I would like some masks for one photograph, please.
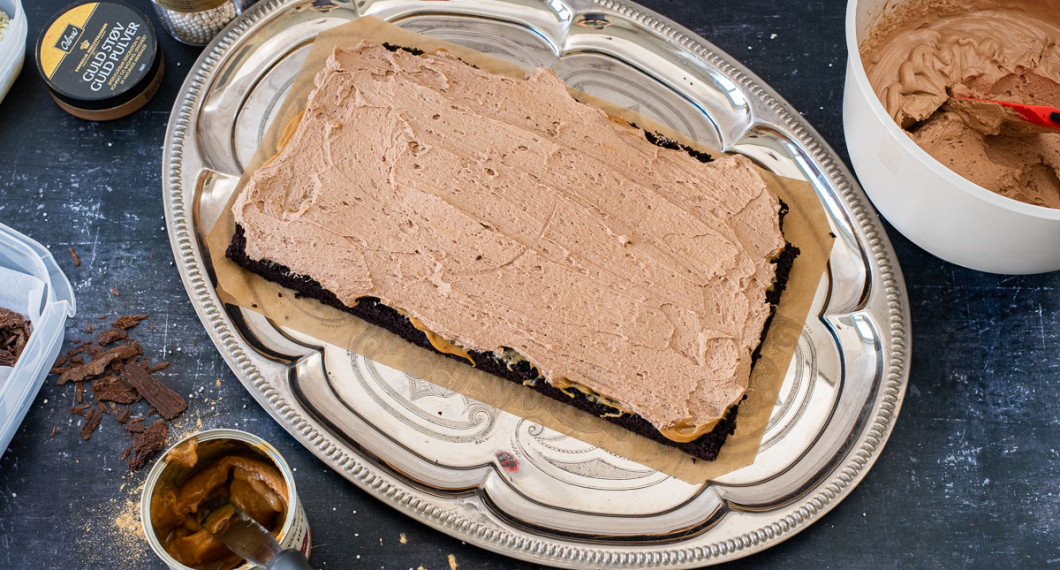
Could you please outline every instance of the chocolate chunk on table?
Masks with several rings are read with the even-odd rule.
[[[73,414],[80,415],[87,418],[89,413],[85,411],[92,407],[90,404],[80,404],[71,408],[70,411]]]
[[[86,420],[80,431],[80,435],[83,440],[88,440],[92,434],[98,427],[102,418],[102,413],[99,409],[93,408],[88,413]]]
[[[131,414],[131,410],[126,406],[112,404],[112,408],[114,412],[115,417],[119,423],[124,423],[129,420]]]
[[[129,404],[138,401],[140,397],[136,390],[126,383],[118,376],[113,375],[91,381],[92,390],[96,400],[101,401],[109,401],[124,404]]]
[[[135,315],[118,317],[112,324],[113,327],[125,330],[133,327],[148,316],[147,314],[139,314]]]
[[[130,471],[134,471],[143,466],[148,458],[163,447],[165,443],[167,432],[168,431],[164,420],[158,419],[146,429],[139,433],[134,434],[132,449],[129,458],[129,467]]]
[[[79,381],[100,376],[113,361],[124,360],[137,356],[140,352],[139,346],[134,343],[117,347],[98,354],[89,363],[72,368],[63,373],[57,381],[57,385],[62,385],[69,381]]]
[[[132,434],[142,433],[146,429],[144,426],[144,417],[136,417],[129,419],[122,424],[128,432]]]
[[[113,329],[101,332],[97,336],[96,342],[101,345],[107,345],[117,341],[128,337],[127,329],[119,328]]]
[[[159,381],[139,364],[131,364],[126,366],[122,374],[123,380],[147,400],[165,419],[170,420],[175,418],[188,407],[184,398]]]

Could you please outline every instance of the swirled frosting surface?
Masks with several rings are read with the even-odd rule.
[[[957,95],[1041,105],[1060,106],[1060,17],[1054,4],[1037,0],[996,1],[915,0],[907,2],[882,20],[862,46],[861,54],[872,87],[892,117],[919,146],[960,175],[992,191],[1032,204],[1060,209],[1060,133],[1044,133],[1020,126],[1001,106],[968,103],[951,97]]]
[[[361,297],[376,297],[464,348],[501,353],[510,347],[534,364],[551,383],[571,382],[613,399],[667,433],[688,433],[713,424],[744,394],[750,373],[750,359],[770,310],[765,296],[775,277],[771,261],[784,245],[778,222],[779,204],[747,158],[731,156],[706,165],[685,153],[649,144],[642,131],[615,122],[599,109],[575,101],[553,71],[537,70],[522,79],[488,73],[443,54],[417,56],[366,42],[352,49],[336,50],[321,71],[297,130],[275,158],[255,172],[232,211],[247,235],[247,255],[288,266],[294,273],[310,276],[351,306]]]

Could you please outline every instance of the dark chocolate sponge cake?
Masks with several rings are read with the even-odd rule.
[[[716,459],[721,446],[734,431],[738,405],[733,405],[713,430],[691,442],[676,442],[666,438],[651,424],[639,416],[626,414],[615,415],[615,408],[593,401],[583,392],[573,389],[559,389],[546,382],[535,368],[523,359],[509,366],[503,357],[491,352],[468,351],[477,368],[506,380],[519,383],[540,393],[606,420],[657,442],[675,447],[695,457],[709,461]],[[235,234],[226,252],[226,256],[245,268],[269,280],[386,329],[407,341],[457,360],[464,360],[460,355],[440,352],[432,345],[425,332],[415,327],[409,319],[398,311],[381,303],[376,298],[362,298],[353,306],[348,306],[310,277],[292,273],[287,267],[266,261],[251,259],[245,252],[246,243],[243,228],[237,225]],[[788,244],[775,261],[777,269],[777,283],[769,292],[771,313],[759,339],[764,340],[793,262],[798,254],[798,248]]]

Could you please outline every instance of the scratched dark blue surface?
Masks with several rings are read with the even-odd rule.
[[[976,273],[935,259],[891,231],[907,282],[914,333],[910,388],[891,440],[865,481],[821,521],[786,542],[728,567],[913,568],[1060,568],[1060,403],[1060,274],[1014,277]],[[168,70],[161,91],[148,106],[125,120],[93,124],[67,116],[51,102],[29,54],[22,74],[0,108],[0,220],[48,245],[75,286],[79,313],[68,325],[67,342],[85,337],[84,328],[99,316],[146,312],[152,315],[136,333],[150,357],[174,362],[161,376],[191,398],[189,412],[173,426],[178,435],[206,427],[235,427],[254,431],[276,445],[294,468],[313,531],[313,565],[322,568],[449,569],[449,555],[463,569],[538,568],[474,548],[406,518],[347,483],[304,450],[257,406],[223,363],[197,319],[173,266],[160,203],[161,149],[170,106],[198,51],[163,38]],[[70,415],[74,391],[50,383],[44,387],[0,463],[0,568],[162,568],[135,528],[135,505],[146,470],[130,476],[118,458],[127,441],[110,416],[89,442],[78,438],[80,418]],[[643,4],[685,25],[745,63],[799,110],[846,160],[840,107],[845,63],[843,0],[703,2],[647,0]],[[68,0],[26,1],[32,46],[45,19]],[[66,248],[76,249],[83,263],[75,268]],[[147,10],[146,0],[132,2]]]

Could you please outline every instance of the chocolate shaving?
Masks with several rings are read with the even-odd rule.
[[[111,292],[115,297],[116,297],[120,296],[120,292],[115,288],[112,287]]]
[[[133,327],[148,316],[147,314],[137,314],[139,315],[123,316],[118,317],[112,324],[113,327],[125,330]]]
[[[76,382],[102,375],[107,367],[112,361],[133,358],[142,352],[134,341],[133,344],[125,345],[100,353],[89,363],[68,370],[61,375],[57,382],[58,386],[70,381]]]
[[[119,376],[113,375],[92,381],[92,389],[95,399],[99,401],[107,401],[125,404],[129,404],[138,401],[140,397],[136,390],[127,384]]]
[[[87,345],[81,345],[69,350],[64,354],[59,356],[53,364],[53,367],[61,367],[66,365],[75,361],[79,364],[83,362],[79,355],[87,349]]]
[[[164,420],[158,419],[145,430],[140,433],[134,434],[133,440],[132,451],[128,461],[130,472],[135,470],[143,466],[147,458],[159,450],[164,446],[167,433],[167,428]]]
[[[83,440],[88,440],[99,425],[102,418],[102,413],[97,409],[93,408],[90,412],[88,416],[86,416],[86,420],[80,431],[80,435]]]
[[[187,403],[184,398],[154,377],[145,369],[137,364],[126,366],[122,376],[123,380],[138,392],[167,420],[171,420],[175,418],[187,408]]]
[[[81,261],[78,255],[71,246],[68,249],[73,259],[73,260],[75,267],[80,267],[81,265]]]
[[[22,315],[13,311],[0,307],[0,366],[13,366],[22,352],[30,336],[30,321],[24,319]]]
[[[125,329],[117,328],[102,332],[97,335],[96,342],[100,345],[107,345],[120,340],[127,338],[128,335]]]
[[[113,415],[135,442],[123,451],[121,460],[128,461],[130,471],[136,470],[164,445],[168,429],[165,421],[174,419],[187,408],[187,401],[151,374],[168,367],[169,362],[152,363],[149,358],[143,358],[144,351],[137,340],[130,339],[127,331],[149,316],[146,314],[119,316],[112,324],[113,328],[99,333],[94,340],[73,340],[74,348],[57,358],[51,372],[58,375],[57,384],[72,382],[76,385],[75,398],[78,405],[71,408],[71,413],[84,417],[85,421],[81,428],[81,437],[86,440],[99,428],[103,414]],[[151,407],[145,413],[133,418],[133,412],[127,404],[133,404],[145,399]],[[159,414],[166,419],[158,419],[148,427],[144,417]],[[83,403],[86,384],[90,382],[91,393],[88,401]],[[85,331],[92,335],[92,324],[85,324]],[[127,339],[123,345],[112,344]],[[98,319],[108,318],[105,314]]]

